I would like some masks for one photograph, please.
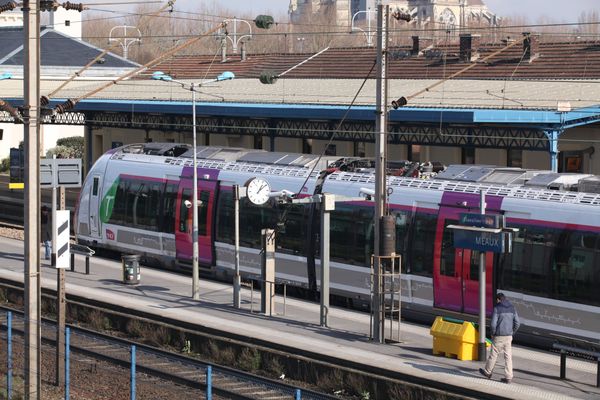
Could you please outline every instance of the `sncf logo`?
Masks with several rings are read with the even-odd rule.
[[[115,235],[111,230],[107,229],[106,232],[106,238],[109,240],[115,240]]]

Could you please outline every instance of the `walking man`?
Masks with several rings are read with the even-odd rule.
[[[491,333],[493,341],[491,351],[486,363],[485,368],[480,368],[479,372],[489,379],[492,377],[492,373],[498,357],[499,353],[503,353],[505,362],[504,378],[501,379],[502,382],[509,384],[513,378],[512,357],[512,349],[511,345],[513,336],[520,326],[520,322],[517,313],[512,304],[508,301],[503,293],[496,294],[496,304],[493,310],[491,322]]]

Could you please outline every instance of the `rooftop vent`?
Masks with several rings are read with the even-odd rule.
[[[460,34],[460,47],[459,60],[462,62],[472,62],[476,61],[479,57],[479,50],[481,39],[481,35],[464,34]]]
[[[523,51],[524,53],[523,60],[530,63],[539,57],[539,35],[535,34],[532,34],[528,32],[524,32],[523,35],[525,38],[523,42]]]
[[[411,54],[414,56],[418,56],[423,53],[423,51],[427,49],[432,47],[433,43],[433,39],[432,38],[428,38],[416,36],[412,36],[413,45],[412,47]]]

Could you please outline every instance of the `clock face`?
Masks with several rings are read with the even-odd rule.
[[[268,182],[263,179],[259,178],[253,178],[248,182],[246,186],[247,190],[247,197],[252,203],[256,205],[260,205],[264,204],[268,201],[270,194],[271,190]]]

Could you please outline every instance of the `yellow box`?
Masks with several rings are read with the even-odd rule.
[[[24,183],[9,183],[9,188],[10,190],[17,189],[24,189]]]
[[[461,360],[478,360],[478,331],[471,322],[448,319],[438,316],[435,320],[429,332],[433,337],[433,355],[444,355],[447,357],[455,357]]]

